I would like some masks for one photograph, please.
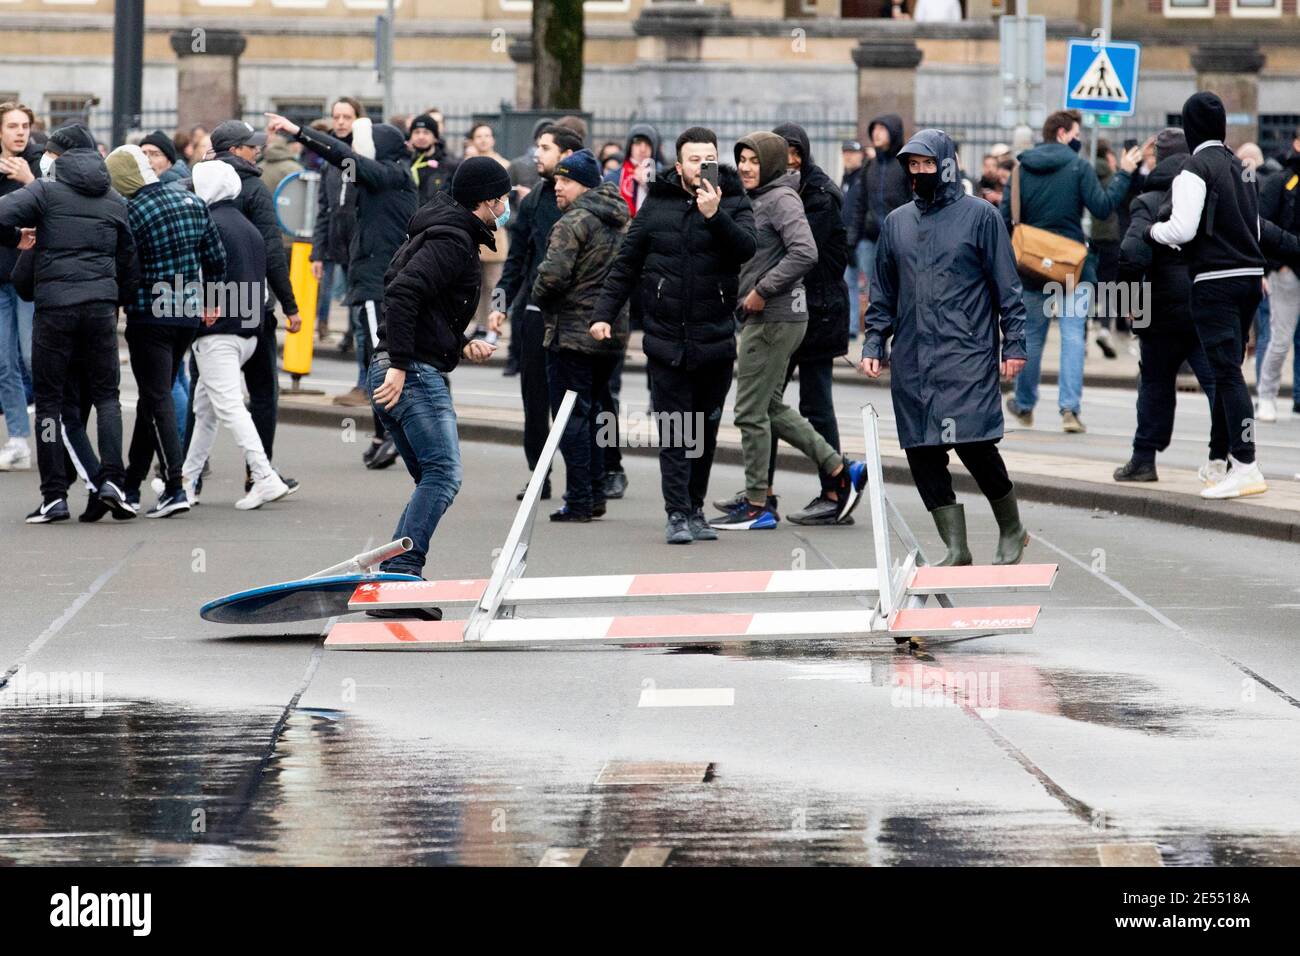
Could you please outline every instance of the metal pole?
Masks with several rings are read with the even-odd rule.
[[[1029,126],[1030,114],[1030,86],[1028,74],[1030,41],[1028,34],[1029,25],[1028,16],[1028,0],[1017,0],[1016,17],[1018,21],[1017,28],[1017,62],[1018,66],[1017,89],[1017,115],[1018,125]]]
[[[1104,45],[1109,42],[1111,33],[1112,13],[1112,0],[1102,0],[1101,25],[1101,34],[1100,42]],[[1094,168],[1098,150],[1098,140],[1100,136],[1100,124],[1096,124],[1093,129],[1091,138],[1090,155]]]
[[[128,132],[140,125],[143,60],[144,0],[117,0],[114,11],[113,61],[113,95],[111,141],[110,146],[115,147],[124,143]]]
[[[396,106],[394,98],[394,82],[395,62],[394,58],[395,42],[395,0],[387,0],[387,29],[385,33],[385,63],[383,104],[384,114],[384,120],[388,121],[396,112]]]

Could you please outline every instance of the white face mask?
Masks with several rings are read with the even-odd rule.
[[[52,171],[56,157],[53,153],[44,153],[39,162],[40,170],[43,178],[50,178],[52,175]]]

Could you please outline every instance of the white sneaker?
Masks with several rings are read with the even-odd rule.
[[[1277,421],[1277,409],[1275,400],[1259,399],[1255,418],[1261,422],[1272,423]]]
[[[259,508],[264,504],[281,498],[288,494],[289,488],[279,476],[273,472],[269,476],[255,481],[252,488],[248,494],[236,502],[235,507],[240,510],[251,510]]]
[[[10,438],[0,450],[0,471],[30,470],[32,466],[31,451],[25,438]]]
[[[1207,487],[1220,483],[1227,476],[1228,466],[1226,460],[1212,459],[1198,469],[1197,476]]]
[[[1267,491],[1267,484],[1256,462],[1246,465],[1233,460],[1231,469],[1223,480],[1202,490],[1201,497],[1208,499],[1227,499],[1260,494]]]
[[[182,488],[185,493],[187,498],[192,506],[197,506],[199,503],[199,496],[195,481],[190,481],[182,479]]]

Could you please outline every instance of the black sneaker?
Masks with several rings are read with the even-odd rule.
[[[707,541],[718,540],[718,533],[710,527],[702,509],[696,509],[687,519],[687,525],[693,540],[703,540]]]
[[[392,439],[386,439],[376,449],[370,461],[366,463],[366,467],[372,470],[381,470],[389,467],[398,459],[398,453]]]
[[[552,496],[551,480],[548,477],[544,482],[540,498],[542,500],[550,500]],[[526,493],[528,486],[527,482],[516,495],[516,501],[522,501]]]
[[[91,493],[88,497],[85,511],[78,518],[79,522],[84,523],[94,523],[99,521],[110,512],[109,508],[95,493]]]
[[[139,510],[139,490],[124,491],[115,482],[105,481],[98,487],[98,496],[110,509],[115,520],[129,520],[138,516]]]
[[[392,608],[367,610],[365,614],[370,617],[382,619],[396,619],[434,621],[442,621],[442,612],[440,608],[434,607],[414,608],[398,609]]]
[[[362,457],[364,465],[369,468],[376,453],[382,445],[383,441],[377,441],[372,439],[370,445],[363,453]]]
[[[551,513],[549,517],[552,522],[565,522],[588,523],[592,521],[593,516],[591,512],[582,512],[570,510],[567,505],[560,509]]]
[[[156,504],[146,512],[145,517],[150,518],[165,518],[177,513],[190,510],[191,505],[185,492],[181,489],[169,492],[165,491]]]
[[[743,490],[728,499],[715,499],[712,504],[718,510],[724,513],[728,513],[747,501]],[[778,504],[780,496],[770,495],[766,497],[765,507],[775,515],[779,516]]]
[[[725,515],[709,522],[710,526],[718,530],[760,530],[777,528],[779,517],[765,506],[760,507],[743,500]]]
[[[591,512],[593,518],[605,517],[607,511],[607,507],[606,502],[602,500],[594,503]]]
[[[280,475],[281,479],[288,488],[286,495],[287,496],[294,494],[299,489],[300,485],[296,479],[287,477]]]
[[[67,504],[66,498],[62,498],[49,502],[44,502],[26,517],[26,523],[35,524],[50,523],[69,520],[71,516]]]
[[[845,459],[840,473],[834,477],[832,486],[837,494],[837,506],[836,523],[844,523],[859,502],[867,480],[867,470],[864,462]]]
[[[513,359],[508,359],[502,372],[503,377],[513,377],[519,375],[519,367],[518,362]]]
[[[794,524],[804,526],[833,525],[840,522],[839,502],[831,500],[823,495],[819,495],[800,511],[787,515],[787,520]]]
[[[1141,462],[1131,459],[1113,472],[1113,479],[1118,482],[1153,482],[1158,481],[1158,476],[1154,462]]]
[[[687,516],[681,512],[673,512],[668,515],[665,532],[665,539],[667,544],[691,544],[695,539],[690,529],[689,522]]]
[[[620,499],[624,497],[628,482],[625,471],[609,471],[603,481],[605,497],[611,499]]]

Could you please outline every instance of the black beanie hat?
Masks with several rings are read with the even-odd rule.
[[[465,160],[458,165],[452,181],[452,194],[454,199],[464,207],[471,209],[478,203],[486,200],[498,198],[508,193],[512,188],[509,176],[505,168],[498,162],[490,157],[476,156]]]
[[[140,145],[151,145],[159,149],[171,164],[175,164],[177,157],[177,150],[172,140],[161,130],[154,130],[141,140]]]
[[[1186,137],[1182,128],[1168,127],[1158,133],[1155,140],[1155,151],[1157,163],[1161,162],[1168,157],[1188,153]]]
[[[1182,110],[1182,126],[1185,133],[1189,152],[1194,152],[1198,146],[1207,141],[1214,140],[1223,141],[1226,136],[1226,111],[1220,98],[1212,92],[1203,91],[1193,94],[1185,103]]]
[[[49,137],[46,144],[47,151],[54,152],[59,154],[80,148],[96,149],[96,143],[93,136],[87,128],[79,124],[70,124],[55,130]]]
[[[411,122],[408,133],[413,132],[417,129],[425,129],[431,132],[435,139],[439,138],[440,132],[438,124],[436,120],[432,115],[426,113],[418,116]]]

